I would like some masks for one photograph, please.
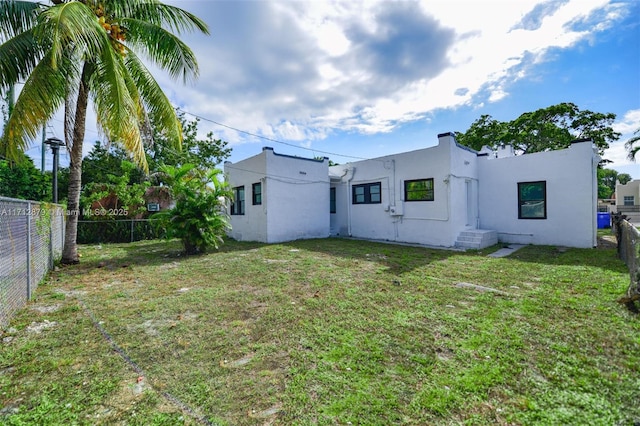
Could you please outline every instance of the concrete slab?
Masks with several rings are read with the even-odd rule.
[[[508,256],[525,246],[526,245],[520,244],[510,244],[506,247],[504,247],[488,255],[488,257],[490,257],[499,258]]]

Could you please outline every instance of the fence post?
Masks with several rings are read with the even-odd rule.
[[[25,216],[27,223],[27,247],[26,260],[27,266],[26,264],[27,270],[27,300],[31,300],[31,222],[30,218],[31,206],[31,202],[27,201],[27,210]]]
[[[53,238],[54,218],[54,209],[55,209],[52,205],[49,211],[50,222],[49,225],[50,234],[49,232],[49,269],[52,270],[54,266]]]

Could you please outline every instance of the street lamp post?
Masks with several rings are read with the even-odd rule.
[[[59,160],[59,148],[62,146],[66,146],[64,142],[57,138],[53,137],[45,140],[44,143],[50,145],[52,150],[53,156],[53,181],[52,185],[53,197],[53,203],[58,203],[58,193],[57,176]]]

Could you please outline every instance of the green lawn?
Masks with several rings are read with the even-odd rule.
[[[630,280],[626,268],[615,256],[615,249],[573,249],[528,246],[506,258],[496,259],[485,256],[496,248],[467,253],[327,238],[272,245],[228,242],[218,252],[189,258],[181,257],[178,242],[151,241],[129,244],[81,247],[82,264],[55,271],[4,333],[0,349],[0,424],[83,424],[170,425],[181,424],[252,425],[282,424],[375,425],[403,424],[468,425],[524,424],[631,425],[640,420],[640,320],[615,301],[624,294]],[[508,295],[455,286],[461,282],[490,287]]]

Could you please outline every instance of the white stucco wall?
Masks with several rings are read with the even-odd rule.
[[[617,183],[615,191],[616,201],[616,205],[620,206],[624,204],[624,196],[634,196],[634,205],[640,205],[640,180],[633,180],[624,185]]]
[[[466,190],[465,181],[470,179],[473,193],[477,194],[477,177],[476,154],[457,145],[451,134],[440,135],[438,145],[429,148],[331,167],[331,176],[344,176],[340,181],[332,180],[332,186],[336,187],[337,213],[331,215],[331,230],[340,235],[362,238],[424,244],[449,247],[453,246],[458,235],[467,226]],[[434,201],[404,201],[404,182],[408,180],[434,178]],[[357,184],[381,182],[382,200],[381,204],[352,204],[352,187]]]
[[[225,163],[225,173],[231,187],[245,186],[245,215],[231,215],[231,229],[228,235],[237,240],[273,243],[306,238],[323,238],[329,236],[329,192],[328,159],[320,160],[280,155],[274,152],[272,148],[264,148],[260,154],[236,163]],[[262,205],[252,205],[252,183],[262,182]]]
[[[592,247],[596,245],[596,211],[597,199],[596,168],[599,157],[595,154],[592,142],[578,142],[563,150],[529,154],[520,156],[501,158],[479,157],[479,206],[480,228],[497,230],[499,240],[504,242],[546,245],[558,245],[578,247]],[[547,202],[547,219],[518,219],[518,182],[533,182],[546,180]]]
[[[266,199],[268,237],[267,242],[271,243],[312,238],[325,238],[330,235],[328,158],[321,161],[314,159],[310,159],[280,155],[269,149],[265,149],[267,160],[267,174],[264,194]]]
[[[240,241],[254,241],[267,242],[267,214],[266,205],[264,201],[266,168],[266,155],[264,151],[257,155],[235,163],[225,162],[224,169],[227,180],[231,188],[244,186],[245,192],[245,215],[230,215],[231,230],[227,233],[230,237]],[[262,182],[263,201],[261,205],[252,205],[252,184]]]

